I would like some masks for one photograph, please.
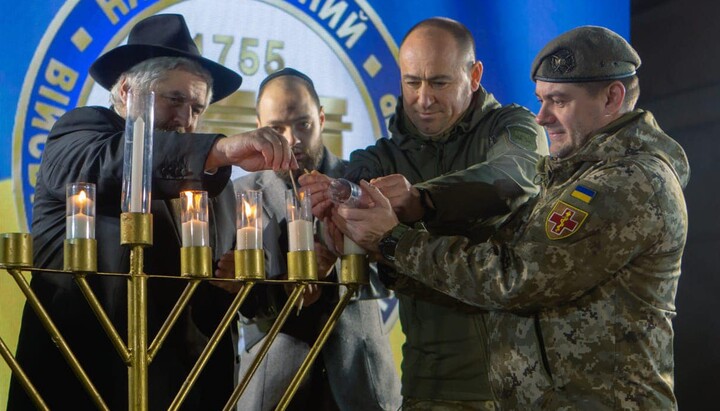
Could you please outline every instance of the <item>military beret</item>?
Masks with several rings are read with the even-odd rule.
[[[626,40],[616,33],[604,27],[592,26],[583,26],[571,30],[557,37],[548,43],[538,54],[532,64],[531,75],[532,81],[559,82],[588,82],[621,79],[634,75],[641,64],[641,60],[638,54]]]

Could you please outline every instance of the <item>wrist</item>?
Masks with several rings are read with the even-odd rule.
[[[396,249],[399,242],[403,235],[411,228],[403,224],[399,223],[383,236],[379,242],[378,247],[383,258],[388,261],[394,263],[396,260]]]
[[[433,219],[436,213],[435,207],[429,191],[425,188],[415,187],[419,193],[419,201],[422,208],[422,214],[421,221],[427,221]]]
[[[206,158],[206,161],[204,167],[205,171],[210,171],[229,164],[223,150],[224,136],[216,139],[209,152]]]

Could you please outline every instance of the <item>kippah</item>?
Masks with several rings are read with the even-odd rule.
[[[293,68],[286,67],[267,76],[260,84],[259,88],[258,95],[261,95],[263,90],[267,83],[276,78],[284,76],[290,76],[299,78],[307,82],[312,89],[314,89],[314,85],[312,80],[308,76],[301,72]]]

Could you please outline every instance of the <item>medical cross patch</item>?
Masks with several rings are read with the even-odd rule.
[[[578,208],[561,201],[558,201],[547,217],[545,224],[545,230],[548,238],[552,240],[556,240],[565,238],[577,232],[580,227],[588,215],[588,213]]]

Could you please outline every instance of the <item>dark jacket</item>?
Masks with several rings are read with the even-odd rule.
[[[390,124],[392,139],[378,139],[375,145],[351,154],[347,177],[352,180],[367,179],[397,173],[404,175],[410,182],[428,190],[437,209],[436,216],[425,223],[432,232],[472,235],[478,241],[485,239],[514,209],[539,191],[533,182],[537,160],[547,152],[547,139],[529,111],[517,105],[502,106],[481,87],[476,93],[466,114],[440,142],[418,135],[414,135],[406,125],[401,102]],[[394,286],[400,301],[400,319],[407,339],[403,346],[402,391],[404,396],[421,399],[480,401],[493,399],[487,378],[486,333],[482,315],[467,312],[467,307],[403,277]]]
[[[65,232],[65,188],[67,183],[81,181],[97,184],[97,208],[96,227],[98,272],[128,273],[130,248],[120,245],[120,213],[125,121],[113,111],[99,107],[83,107],[69,112],[58,120],[49,134],[37,180],[32,227],[35,267],[62,269]],[[200,189],[208,191],[211,217],[210,234],[215,260],[232,247],[235,229],[235,202],[232,186],[229,182],[230,167],[221,168],[214,176],[204,173],[204,165],[208,152],[219,135],[185,134],[155,130],[153,150],[152,191],[153,245],[144,250],[144,272],[153,275],[177,276],[179,272],[181,240],[171,199],[177,199],[181,190]],[[35,272],[31,285],[110,408],[127,409],[127,371],[70,275]],[[221,291],[204,282],[149,367],[149,409],[166,409],[175,395],[204,346],[205,335],[211,334],[230,298]],[[16,357],[51,409],[95,409],[31,309],[25,305]],[[233,385],[232,339],[226,335],[185,405],[191,409],[197,409],[197,402],[202,395],[203,409],[219,409],[229,396]],[[127,281],[125,277],[88,275],[88,281],[122,338],[127,341]],[[148,335],[151,342],[185,285],[184,281],[151,278],[148,282]],[[8,410],[33,409],[19,383],[12,379]]]

